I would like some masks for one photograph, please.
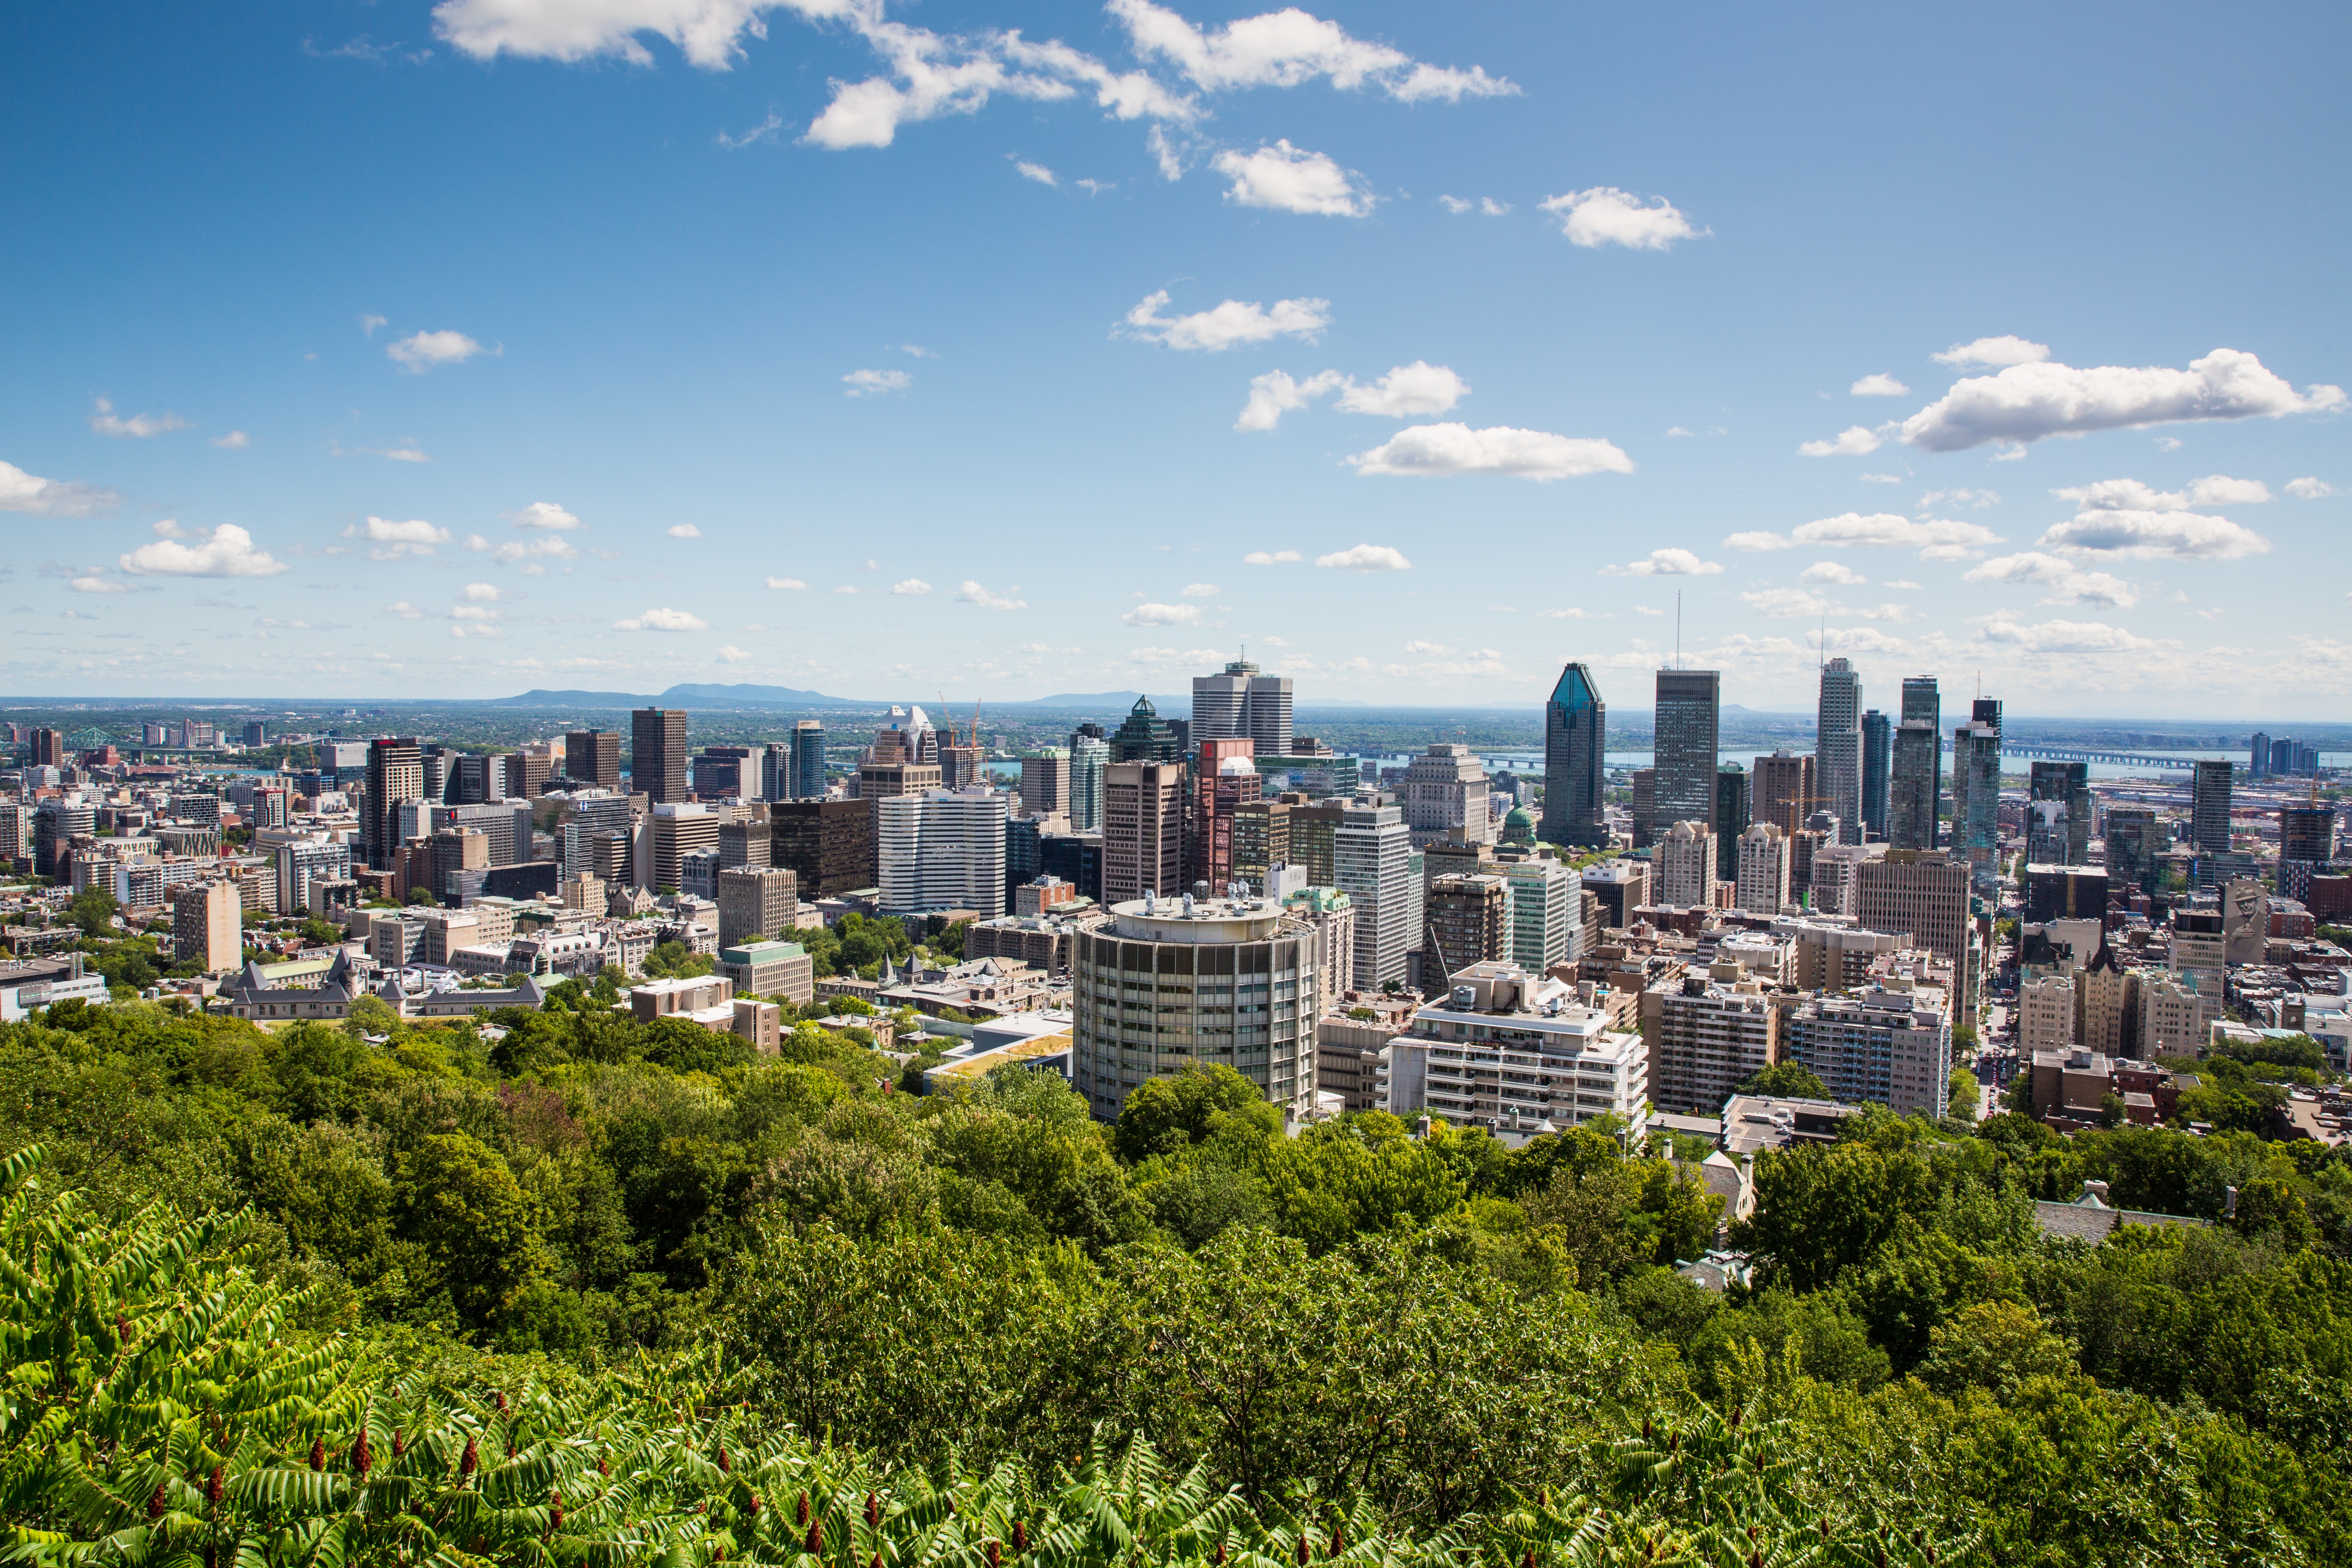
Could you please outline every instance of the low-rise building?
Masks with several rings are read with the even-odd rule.
[[[1378,1073],[1381,1109],[1406,1118],[1426,1111],[1457,1126],[1479,1125],[1502,1133],[1533,1137],[1612,1115],[1638,1135],[1647,1123],[1648,1053],[1639,1034],[1610,1031],[1605,1014],[1579,1005],[1569,984],[1549,975],[1531,977],[1517,964],[1494,961],[1457,971],[1444,999],[1421,1006],[1409,1030],[1390,1041]]]
[[[733,983],[737,995],[780,998],[800,1007],[814,998],[813,960],[800,944],[779,941],[766,941],[723,947],[719,953],[719,972]]]

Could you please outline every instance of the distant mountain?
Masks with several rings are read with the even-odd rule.
[[[1031,707],[1047,709],[1116,709],[1122,713],[1130,709],[1142,693],[1133,690],[1081,694],[1063,693],[1021,701],[990,701],[985,706],[996,708]],[[1174,694],[1151,694],[1155,710],[1163,715],[1189,713],[1190,697]]]
[[[771,707],[812,708],[873,708],[886,705],[788,688],[743,684],[732,685],[690,683],[677,685],[657,695],[609,691],[532,689],[515,697],[489,700],[486,705],[513,707],[634,708],[650,706],[709,709]]]

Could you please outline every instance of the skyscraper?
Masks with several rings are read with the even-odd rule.
[[[1024,752],[1021,761],[1021,796],[1024,814],[1069,814],[1071,781],[1071,757],[1066,748],[1048,747]]]
[[[688,796],[688,772],[687,716],[684,710],[650,709],[632,710],[633,743],[631,779],[634,792],[646,795],[653,805],[683,802]]]
[[[369,867],[378,870],[392,870],[402,840],[399,829],[401,803],[421,800],[424,793],[423,756],[415,738],[378,737],[368,744],[362,823],[363,849]]]
[[[1654,822],[1712,821],[1719,742],[1720,673],[1714,670],[1660,669],[1657,673],[1654,731],[1655,756]]]
[[[1745,769],[1736,763],[1722,763],[1717,772],[1715,809],[1712,819],[1717,845],[1717,880],[1737,881],[1738,874],[1740,836],[1751,822],[1750,779]]]
[[[1571,662],[1565,666],[1546,707],[1544,799],[1539,837],[1547,843],[1580,847],[1605,847],[1609,837],[1604,818],[1603,772],[1607,712],[1586,665]]]
[[[1887,837],[1890,803],[1892,725],[1887,716],[1875,709],[1865,710],[1862,721],[1862,818],[1870,837],[1883,841]]]
[[[2027,823],[2028,861],[2033,864],[2080,866],[2087,864],[2091,821],[2091,805],[2086,763],[2036,761],[2031,763]]]
[[[1191,825],[1186,845],[1189,863],[1184,872],[1184,886],[1205,881],[1218,897],[1237,876],[1234,850],[1234,826],[1241,806],[1264,800],[1264,788],[1253,759],[1255,742],[1245,736],[1196,741],[1196,761],[1192,780]]]
[[[2329,805],[2283,805],[2280,812],[2280,855],[2277,872],[2279,891],[2283,897],[2305,900],[2309,895],[2311,879],[2319,865],[2333,859],[2335,851],[2335,809]]]
[[[1099,832],[1102,822],[1104,771],[1109,762],[1109,745],[1106,739],[1081,731],[1073,735],[1070,743],[1071,771],[1069,816],[1073,831],[1085,833]]]
[[[1942,766],[1939,690],[1935,677],[1912,677],[1903,681],[1901,711],[1893,743],[1887,837],[1894,847],[1931,850],[1938,847]]]
[[[1293,689],[1289,678],[1263,675],[1257,666],[1243,658],[1228,663],[1220,674],[1194,678],[1188,745],[1213,739],[1248,738],[1255,742],[1257,755],[1288,755],[1293,742]]]
[[[1660,902],[1682,907],[1712,908],[1717,860],[1714,836],[1707,819],[1677,822],[1659,837],[1654,856]]]
[[[1105,771],[1103,844],[1103,902],[1112,905],[1142,898],[1146,890],[1174,897],[1181,881],[1183,766],[1172,762],[1145,761],[1111,763]]]
[[[2251,736],[2249,778],[2262,778],[2270,773],[2273,739],[2266,732],[2257,731]]]
[[[1780,828],[1786,837],[1797,833],[1821,804],[1815,757],[1797,755],[1783,748],[1768,756],[1757,756],[1752,777],[1750,820],[1768,822]]]
[[[1489,782],[1482,764],[1465,744],[1433,743],[1409,763],[1400,793],[1409,831],[1416,847],[1445,840],[1481,844],[1493,842],[1496,833],[1489,807]]]
[[[2195,764],[2192,790],[2191,839],[2200,856],[2228,854],[2231,849],[2231,823],[2233,763],[2226,759],[2200,759]]]
[[[2151,895],[2162,889],[2164,878],[2164,844],[2154,808],[2147,806],[2117,805],[2107,807],[2104,820],[2105,863],[2112,888],[2132,887]]]
[[[826,731],[819,720],[798,721],[790,740],[789,799],[823,799],[826,789],[825,760]]]
[[[1817,716],[1817,773],[1822,793],[1828,797],[1830,810],[1839,818],[1840,842],[1859,843],[1861,831],[1861,736],[1862,687],[1849,660],[1841,657],[1830,659],[1821,671]]]
[[[937,789],[883,799],[877,804],[877,841],[882,913],[899,914],[943,910],[971,910],[992,919],[1005,910],[1006,795],[982,784],[957,790]]]
[[[2000,739],[1997,724],[1979,719],[1956,728],[1953,734],[1954,857],[1967,863],[1978,891],[1990,897],[1998,876],[1997,840]]]
[[[1184,745],[1165,721],[1160,719],[1149,697],[1139,695],[1128,718],[1109,738],[1111,763],[1136,762],[1181,763],[1184,759]],[[1139,889],[1122,898],[1140,897]]]
[[[564,773],[577,785],[588,785],[607,789],[619,789],[620,782],[618,737],[610,731],[591,729],[566,733]]]
[[[1405,982],[1407,955],[1420,941],[1420,885],[1412,869],[1411,835],[1399,807],[1359,802],[1345,808],[1343,821],[1333,833],[1334,883],[1349,896],[1357,911],[1352,985],[1357,990],[1379,991],[1386,981]]]

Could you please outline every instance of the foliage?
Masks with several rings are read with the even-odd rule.
[[[1734,1089],[1735,1094],[1786,1099],[1827,1100],[1832,1098],[1826,1087],[1819,1078],[1799,1062],[1784,1061],[1771,1064],[1751,1075]]]

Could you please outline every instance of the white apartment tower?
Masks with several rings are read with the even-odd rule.
[[[1349,897],[1356,913],[1355,948],[1351,988],[1377,992],[1387,981],[1405,982],[1408,954],[1420,942],[1421,887],[1414,867],[1411,836],[1399,807],[1360,801],[1346,808],[1340,825],[1333,830],[1334,881]]]
[[[1790,842],[1778,826],[1760,822],[1750,825],[1739,837],[1738,850],[1736,907],[1754,914],[1778,914],[1790,904]]]
[[[1658,837],[1654,853],[1659,902],[1671,906],[1707,908],[1712,906],[1717,856],[1715,836],[1708,823],[1702,821],[1680,821]]]
[[[950,910],[971,910],[987,919],[1004,913],[1007,796],[976,784],[957,790],[931,789],[917,795],[883,797],[876,802],[877,854],[884,915]]]

